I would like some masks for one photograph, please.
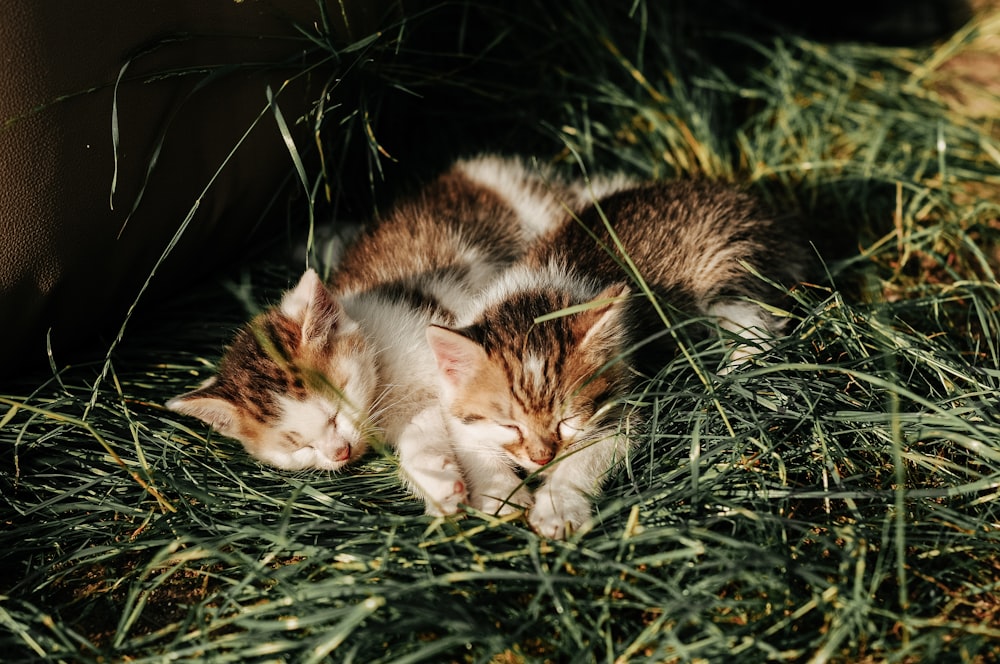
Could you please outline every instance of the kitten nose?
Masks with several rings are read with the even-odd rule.
[[[531,450],[529,453],[529,457],[533,463],[544,466],[552,460],[554,455],[551,449],[543,448],[544,449]]]
[[[341,462],[346,461],[350,458],[351,450],[351,444],[345,443],[344,445],[334,450],[333,457],[335,461]]]

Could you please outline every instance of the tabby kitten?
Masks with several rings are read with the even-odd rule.
[[[466,497],[465,482],[454,455],[436,398],[436,364],[424,337],[429,324],[455,325],[454,312],[462,308],[502,270],[522,256],[528,244],[554,227],[563,214],[564,199],[574,202],[580,194],[549,175],[532,169],[520,161],[488,155],[460,161],[412,197],[394,206],[386,217],[353,239],[328,286],[310,269],[277,306],[263,312],[238,332],[220,361],[217,374],[195,390],[171,400],[167,408],[202,419],[224,435],[240,440],[251,455],[278,468],[338,470],[364,453],[376,433],[399,450],[401,473],[412,491],[424,500],[428,514],[452,514]]]
[[[591,518],[590,497],[598,493],[608,473],[629,450],[624,399],[636,385],[639,371],[653,371],[664,364],[670,346],[662,342],[644,345],[643,352],[630,352],[636,344],[666,329],[661,317],[622,267],[629,257],[663,309],[716,320],[719,328],[734,337],[731,361],[738,362],[763,349],[784,323],[756,302],[778,303],[780,292],[751,273],[751,269],[789,286],[800,279],[804,254],[790,232],[789,223],[766,213],[752,196],[720,183],[680,181],[633,186],[606,196],[544,237],[519,264],[510,269],[453,325],[433,325],[426,336],[438,363],[442,406],[470,487],[470,502],[494,510],[513,503],[529,508],[528,523],[543,536],[561,539]],[[540,475],[541,485],[532,498],[516,469]],[[570,307],[575,313],[537,320]],[[606,228],[605,219],[612,226],[625,256]]]

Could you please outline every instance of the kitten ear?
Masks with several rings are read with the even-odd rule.
[[[631,291],[628,285],[622,281],[604,289],[592,300],[593,306],[573,315],[572,327],[574,334],[578,340],[579,347],[585,348],[603,339],[608,339],[613,332],[616,325],[620,323],[625,302]]]
[[[165,405],[169,410],[194,417],[203,421],[224,435],[232,437],[237,433],[240,414],[236,406],[229,401],[213,394],[211,388],[216,384],[216,379],[212,377],[196,390],[180,395],[168,401]]]
[[[442,382],[450,391],[459,388],[475,375],[487,360],[486,353],[482,346],[459,332],[433,324],[426,329],[426,338],[435,356]]]
[[[285,294],[279,306],[281,312],[289,318],[302,326],[302,339],[303,343],[327,338],[331,332],[335,330],[343,314],[341,306],[319,277],[315,270],[310,268],[303,274],[295,288]]]

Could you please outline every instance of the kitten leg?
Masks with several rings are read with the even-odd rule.
[[[577,531],[590,519],[592,512],[592,496],[598,494],[609,472],[622,458],[628,446],[628,440],[624,434],[604,430],[604,437],[594,440],[594,436],[574,444],[565,452],[554,460],[544,483],[535,493],[535,504],[528,516],[529,525],[539,534],[550,539],[564,539],[569,532]]]
[[[467,501],[466,485],[439,408],[430,406],[412,418],[397,438],[396,446],[400,461],[400,471],[411,492],[424,501],[426,515],[443,516],[459,512],[459,504]]]
[[[530,491],[523,484],[522,480],[511,466],[505,455],[499,455],[494,451],[482,450],[456,443],[460,463],[470,482],[469,504],[482,512],[502,516],[521,511],[530,507],[533,501]]]
[[[773,338],[772,332],[778,327],[774,319],[755,303],[734,299],[723,299],[712,303],[706,312],[717,319],[721,328],[736,335],[746,342],[736,341],[731,344],[732,349],[727,366],[723,367],[718,373],[724,375],[750,359],[755,355],[770,349]]]

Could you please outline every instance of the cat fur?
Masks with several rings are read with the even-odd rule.
[[[655,371],[671,354],[670,335],[661,334],[670,322],[686,317],[706,316],[731,338],[732,362],[740,363],[764,349],[785,324],[764,305],[780,302],[782,293],[757,275],[791,286],[801,278],[805,257],[788,220],[769,215],[752,196],[730,185],[705,181],[677,181],[613,187],[578,215],[570,215],[491,285],[460,317],[456,326],[430,326],[426,335],[437,360],[445,420],[469,485],[469,501],[491,511],[506,511],[513,505],[529,508],[528,521],[539,534],[558,539],[584,526],[591,514],[591,497],[599,492],[609,472],[627,455],[631,443],[627,432],[635,417],[623,404],[642,371]],[[518,470],[542,477],[541,487],[531,496]],[[659,313],[642,291],[638,279],[622,266],[632,263],[659,306]],[[633,347],[659,332],[660,341],[633,353]],[[548,317],[567,310],[576,312]]]
[[[425,341],[425,329],[432,324],[454,325],[457,314],[504,269],[516,261],[537,238],[549,232],[582,194],[546,171],[515,158],[487,155],[461,160],[356,236],[327,285],[310,269],[281,301],[238,331],[219,363],[217,373],[199,388],[168,401],[167,408],[202,419],[224,435],[239,440],[253,457],[278,468],[338,470],[363,455],[373,440],[386,441],[399,452],[401,474],[414,494],[423,499],[428,514],[452,514],[466,498],[465,481],[454,455],[437,400],[436,361]]]

